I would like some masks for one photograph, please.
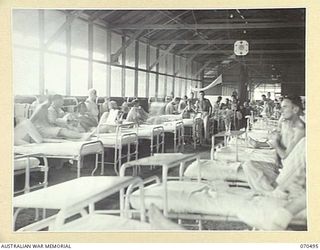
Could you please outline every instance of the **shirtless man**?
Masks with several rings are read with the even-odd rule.
[[[205,95],[204,91],[200,91],[199,94],[199,100],[197,103],[196,107],[198,112],[201,112],[202,120],[203,118],[204,130],[204,136],[207,141],[211,140],[210,139],[209,136],[209,117],[211,116],[212,110],[212,106],[210,102],[207,98],[204,97]]]
[[[167,104],[165,108],[165,114],[176,114],[177,112],[177,107],[175,106],[177,106],[179,102],[179,98],[175,97],[172,101]]]
[[[275,149],[278,160],[278,163],[266,163],[262,161],[249,161],[242,165],[246,174],[250,187],[260,192],[265,192],[273,191],[280,183],[284,182],[299,171],[301,163],[305,165],[305,150],[304,146],[305,130],[305,124],[299,117],[302,110],[302,105],[299,97],[285,97],[281,104],[282,119],[279,126],[280,130],[276,133],[273,136],[268,142],[269,145]],[[279,181],[279,166],[282,165],[282,176]]]

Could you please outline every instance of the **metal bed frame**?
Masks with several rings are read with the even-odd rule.
[[[211,221],[238,222],[243,222],[236,216],[223,215],[215,214],[210,214],[188,213],[180,213],[168,212],[168,197],[167,182],[170,180],[176,180],[180,181],[187,180],[191,179],[184,177],[184,172],[186,168],[186,162],[195,161],[199,161],[199,156],[195,155],[186,155],[186,157],[183,161],[175,163],[171,165],[163,165],[162,172],[162,181],[164,189],[163,190],[163,214],[167,217],[173,219],[177,219],[179,224],[182,224],[182,220],[193,220],[197,222],[198,228],[200,230],[202,230],[203,225],[202,221],[205,220]],[[132,161],[134,162],[128,162],[122,165],[120,171],[120,176],[125,176],[126,170],[131,167],[144,166],[139,164],[139,162]],[[176,167],[179,166],[179,177],[168,177],[168,170],[173,167]],[[154,176],[149,178],[144,181],[145,188],[147,184],[157,183],[161,184],[160,177]],[[290,225],[297,225],[304,226],[307,222],[303,219],[293,219]],[[200,171],[196,182],[201,182]],[[253,230],[256,228],[252,228]]]
[[[46,188],[48,184],[48,170],[49,170],[47,157],[43,155],[39,154],[29,154],[25,155],[15,155],[14,160],[27,158],[27,163],[24,169],[20,169],[16,170],[14,168],[14,176],[18,175],[25,174],[25,184],[23,189],[14,192],[14,194],[25,193],[27,193],[34,189],[41,187]],[[39,172],[39,171],[44,173],[43,181],[34,186],[30,186],[30,176],[31,172]],[[36,167],[31,167],[30,164],[30,159],[31,157],[36,158],[42,158],[43,160],[43,165],[40,165]]]

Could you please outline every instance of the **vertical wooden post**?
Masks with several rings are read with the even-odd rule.
[[[106,96],[109,97],[111,96],[111,32],[109,29],[106,31],[107,35],[107,39],[106,56],[107,60],[106,69]]]
[[[137,97],[138,97],[139,78],[139,70],[138,72],[139,64],[139,42],[137,39],[135,42],[135,71],[134,88],[134,96]]]
[[[126,76],[126,71],[125,67],[126,63],[126,49],[125,49],[123,50],[122,51],[122,67],[121,71],[122,75],[121,84],[121,96],[124,97],[125,97],[125,92]],[[124,47],[126,42],[126,36],[123,35],[122,38],[122,47]]]
[[[174,53],[173,58],[173,73],[172,88],[173,96],[175,96],[175,89],[176,75],[175,70],[176,72],[176,65],[175,60],[176,62],[176,57]]]
[[[148,42],[146,50],[146,70],[147,68],[146,77],[146,97],[149,97],[149,92],[150,78],[150,74],[149,70],[150,64],[150,45]]]
[[[45,46],[44,41],[44,14],[45,14],[43,9],[40,9],[39,12],[39,44],[40,48],[39,61],[39,91],[41,95],[44,95],[45,93],[45,81],[44,72],[45,68],[44,61],[44,50]]]
[[[155,96],[158,97],[159,89],[159,62],[156,66],[156,76],[155,91]],[[158,60],[160,53],[159,45],[156,50],[156,60]]]
[[[167,90],[167,82],[168,66],[168,55],[170,54],[166,54],[164,59],[165,61],[165,70],[164,85],[164,95],[166,96],[168,95]]]
[[[71,25],[67,25],[66,28],[66,95],[69,96],[71,95]],[[69,22],[70,16],[71,15],[67,15],[66,18],[67,18],[67,22]]]
[[[241,104],[242,103],[247,99],[247,91],[248,73],[247,67],[243,62],[240,66],[240,76],[239,89],[238,98]]]
[[[89,21],[88,26],[88,89],[94,88],[93,87],[93,22],[91,21]]]

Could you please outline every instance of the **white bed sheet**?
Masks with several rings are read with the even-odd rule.
[[[63,225],[62,227],[57,230],[52,231],[71,232],[88,232],[101,231],[99,232],[106,231],[118,231],[141,230],[151,230],[150,224],[136,220],[129,219],[113,215],[101,214],[92,214]]]
[[[20,154],[42,154],[48,156],[78,156],[82,145],[82,144],[86,142],[64,142],[60,143],[38,143],[40,144],[35,143],[17,146],[14,146],[14,152]]]
[[[38,159],[34,157],[30,157],[28,158],[30,159],[25,158],[15,159],[14,162],[14,170],[21,170],[26,169],[27,163],[28,165],[28,159],[29,161],[29,165],[30,169],[39,167],[40,163],[39,159]]]
[[[107,147],[114,147],[114,145],[125,145],[130,143],[134,143],[136,139],[136,136],[132,135],[127,136],[120,138],[124,135],[129,133],[122,133],[120,136],[120,133],[117,137],[116,133],[102,133],[104,134],[99,134],[99,136],[97,137],[92,137],[92,140],[100,140],[106,148]],[[130,132],[131,133],[134,131]]]
[[[201,179],[212,180],[235,180],[242,181],[246,182],[247,180],[241,167],[241,163],[237,162],[229,162],[217,160],[200,160],[198,165],[198,161],[194,161],[193,163],[189,165],[184,174],[186,177],[193,178],[197,178],[199,174],[199,167],[200,169],[200,175]]]
[[[225,182],[216,182],[216,184],[207,184],[196,182],[182,181],[184,182],[174,181],[169,181],[167,184],[168,196],[168,212],[179,213],[216,215],[225,216],[235,216],[246,220],[245,216],[252,215],[247,211],[256,211],[261,209],[271,213],[284,206],[288,201],[274,197],[262,196],[257,196],[252,190],[238,187],[236,188],[229,188]],[[145,206],[148,210],[151,204],[155,204],[159,208],[163,209],[163,194],[164,188],[162,183],[151,185],[145,188],[144,194],[145,200]],[[132,207],[138,210],[140,206],[139,191],[135,191],[131,196],[130,200]],[[305,219],[305,210],[299,213],[295,218]]]
[[[238,159],[241,163],[242,162],[250,160],[255,161],[261,161],[265,162],[276,163],[276,154],[274,149],[255,149],[240,147],[238,147]],[[235,145],[227,145],[229,146],[218,149],[217,150],[215,154],[215,158],[218,160],[225,161],[235,161],[236,155],[236,149]]]

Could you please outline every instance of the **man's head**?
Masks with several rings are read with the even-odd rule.
[[[236,101],[237,100],[236,95],[232,94],[234,95],[231,95],[231,99],[232,101]]]
[[[223,97],[219,96],[218,95],[217,102],[221,102],[222,98]]]
[[[264,95],[261,95],[262,101],[266,101],[266,95],[262,94]]]
[[[190,92],[190,99],[193,99],[194,97],[194,92]]]
[[[204,91],[200,91],[199,94],[200,100],[203,100],[205,95]]]
[[[186,101],[188,100],[188,98],[185,94],[185,96],[183,96],[183,100]]]
[[[109,104],[109,109],[118,109],[118,105],[116,101],[111,101],[107,104]]]
[[[172,101],[173,104],[176,105],[179,103],[179,98],[177,97],[175,97]]]
[[[84,113],[88,112],[88,110],[86,104],[83,102],[81,102],[79,103],[77,109],[78,107],[78,112],[81,114],[86,114]]]
[[[89,98],[93,101],[95,101],[97,97],[97,91],[96,90],[92,88],[93,89],[89,89],[88,94]]]
[[[140,103],[138,99],[136,99],[132,101],[131,104],[133,107],[139,107],[140,105]]]
[[[282,117],[287,120],[290,120],[301,115],[302,111],[303,111],[301,99],[299,96],[287,96],[289,97],[285,97],[281,103],[281,109]]]
[[[280,96],[279,99],[280,104],[283,100],[283,96]]]
[[[270,100],[271,96],[271,92],[267,92],[267,96]]]
[[[53,95],[51,99],[51,101],[56,107],[61,108],[63,106],[64,100],[63,102],[63,97],[61,95],[55,94],[57,95]]]
[[[226,104],[228,105],[230,101],[227,97],[225,103]]]

